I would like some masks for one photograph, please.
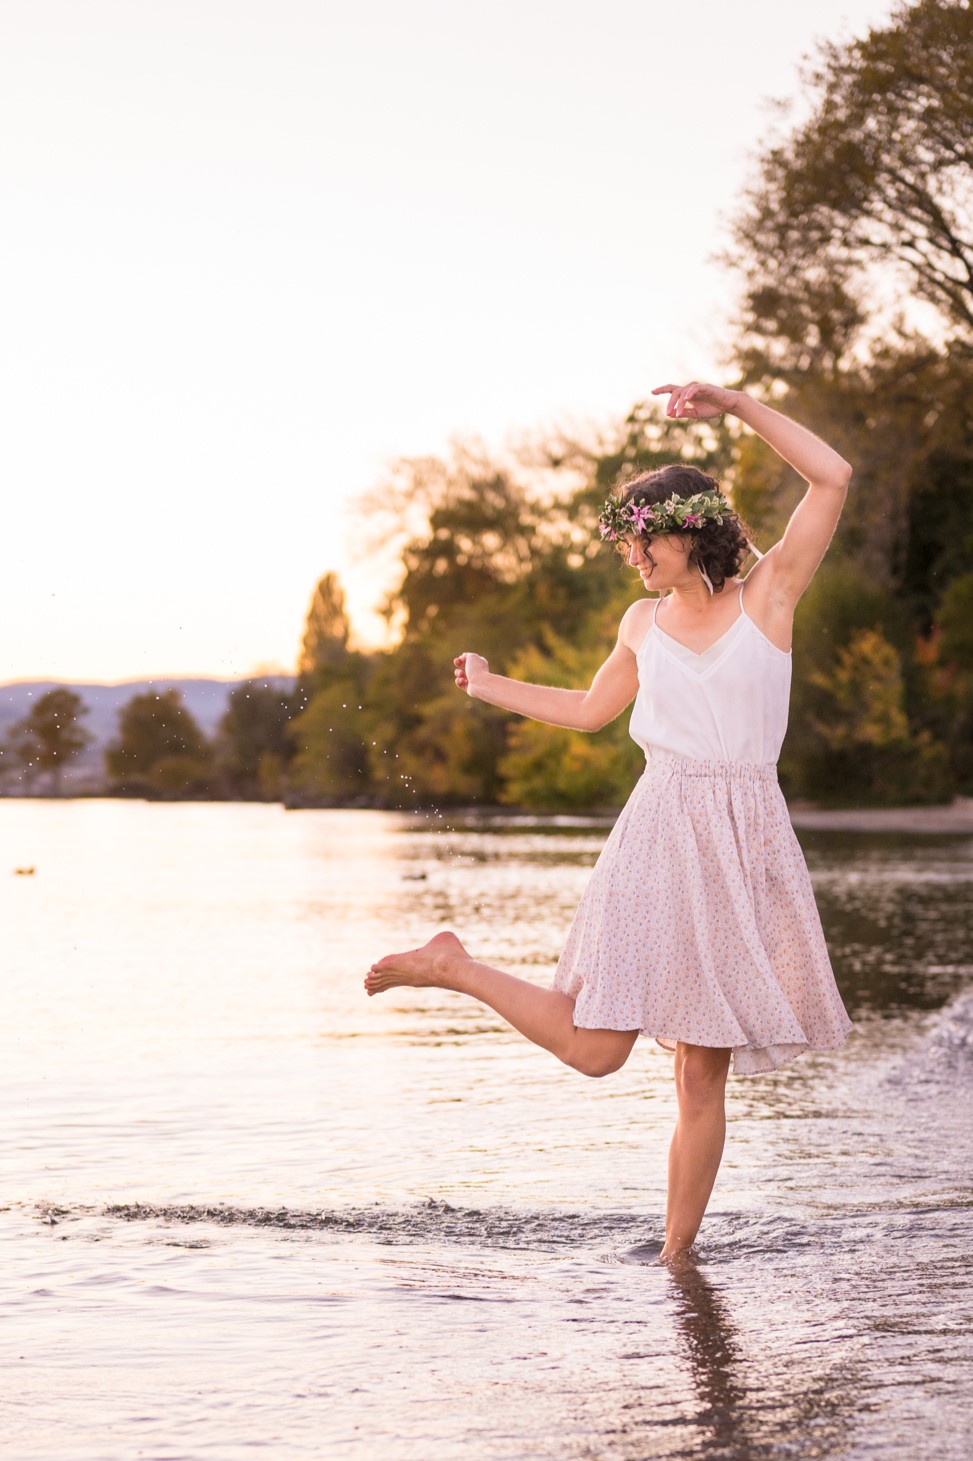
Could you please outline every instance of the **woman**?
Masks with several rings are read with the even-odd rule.
[[[771,1070],[806,1049],[829,1050],[843,1045],[851,1026],[836,989],[806,869],[776,780],[776,762],[786,727],[793,613],[829,545],[845,499],[852,468],[814,434],[740,391],[696,383],[660,386],[670,418],[703,420],[731,413],[757,433],[809,483],[782,537],[742,580],[738,573],[752,545],[715,481],[694,468],[675,466],[637,476],[605,505],[601,533],[622,548],[654,599],[641,598],[624,613],[615,647],[585,692],[537,686],[495,675],[481,656],[465,652],[454,661],[456,684],[474,698],[547,723],[588,731],[600,730],[635,699],[630,731],[646,752],[646,769],[603,848],[548,990],[475,961],[454,934],[443,931],[422,948],[378,960],[364,982],[369,995],[400,985],[437,986],[467,994],[491,1007],[526,1037],[584,1074],[601,1077],[622,1067],[641,1032],[674,1050],[678,1119],[670,1150],[664,1262],[685,1251],[695,1239],[717,1175],[725,1139],[724,1092],[731,1056],[738,1074]]]

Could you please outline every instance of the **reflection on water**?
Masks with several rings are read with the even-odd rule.
[[[680,1265],[669,1275],[677,1297],[675,1313],[681,1350],[687,1362],[698,1402],[697,1419],[701,1449],[736,1447],[738,1453],[746,1455],[761,1438],[762,1426],[756,1435],[750,1434],[754,1396],[748,1386],[744,1353],[724,1300],[696,1263],[691,1260]]]
[[[921,839],[887,838],[811,833],[803,837],[823,917],[843,989],[864,1006],[888,1013],[901,1009],[933,1009],[943,1004],[953,992],[973,982],[973,923],[969,916],[973,878],[973,842],[968,838]]]
[[[5,933],[0,1075],[9,1138],[0,1151],[2,1276],[8,1351],[18,1379],[0,1418],[10,1455],[112,1461],[136,1454],[234,1458],[260,1444],[275,1457],[384,1458],[725,1458],[933,1456],[966,1461],[971,1430],[973,1275],[969,1250],[973,1148],[973,844],[966,838],[803,837],[839,979],[859,1031],[846,1051],[731,1084],[728,1153],[694,1263],[676,1272],[659,1268],[667,1139],[674,1116],[670,1058],[647,1042],[611,1081],[586,1082],[520,1041],[489,1012],[434,990],[364,1000],[360,978],[376,954],[453,923],[488,960],[545,980],[608,823],[589,818],[426,819],[370,812],[282,813],[278,808],[0,802],[0,916]]]

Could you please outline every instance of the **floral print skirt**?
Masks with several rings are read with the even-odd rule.
[[[732,1050],[734,1073],[751,1074],[772,1070],[804,1051],[840,1048],[852,1027],[836,987],[804,857],[792,828],[774,766],[661,757],[651,759],[606,842],[581,901],[554,976],[554,988],[575,997],[574,1022],[580,1028],[639,1030],[670,1049],[679,1041]]]

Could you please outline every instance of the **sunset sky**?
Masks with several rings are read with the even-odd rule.
[[[705,0],[681,8],[645,0],[491,0],[491,4],[317,0],[0,0],[0,171],[6,206],[3,232],[0,472],[4,492],[0,680],[54,678],[75,682],[183,674],[241,676],[272,665],[292,669],[313,584],[329,568],[344,578],[358,635],[372,641],[381,624],[371,613],[393,568],[379,548],[362,555],[359,503],[397,456],[443,452],[451,437],[477,434],[494,447],[523,430],[616,417],[663,379],[718,374],[729,336],[733,286],[713,258],[755,154],[772,123],[768,99],[797,95],[797,65],[818,38],[858,34],[891,11],[881,0],[819,0],[812,6]]]

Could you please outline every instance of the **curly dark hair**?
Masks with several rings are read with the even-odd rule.
[[[684,530],[691,539],[689,561],[708,575],[715,593],[722,590],[727,579],[737,575],[749,553],[749,531],[736,512],[723,517],[723,522],[706,521],[698,528]],[[698,493],[722,491],[719,481],[691,465],[673,464],[656,470],[643,472],[621,484],[619,491],[619,501],[623,505],[636,500],[640,503],[662,503],[675,494],[681,497],[690,497]],[[647,552],[652,535],[647,533],[638,535],[643,551]]]

